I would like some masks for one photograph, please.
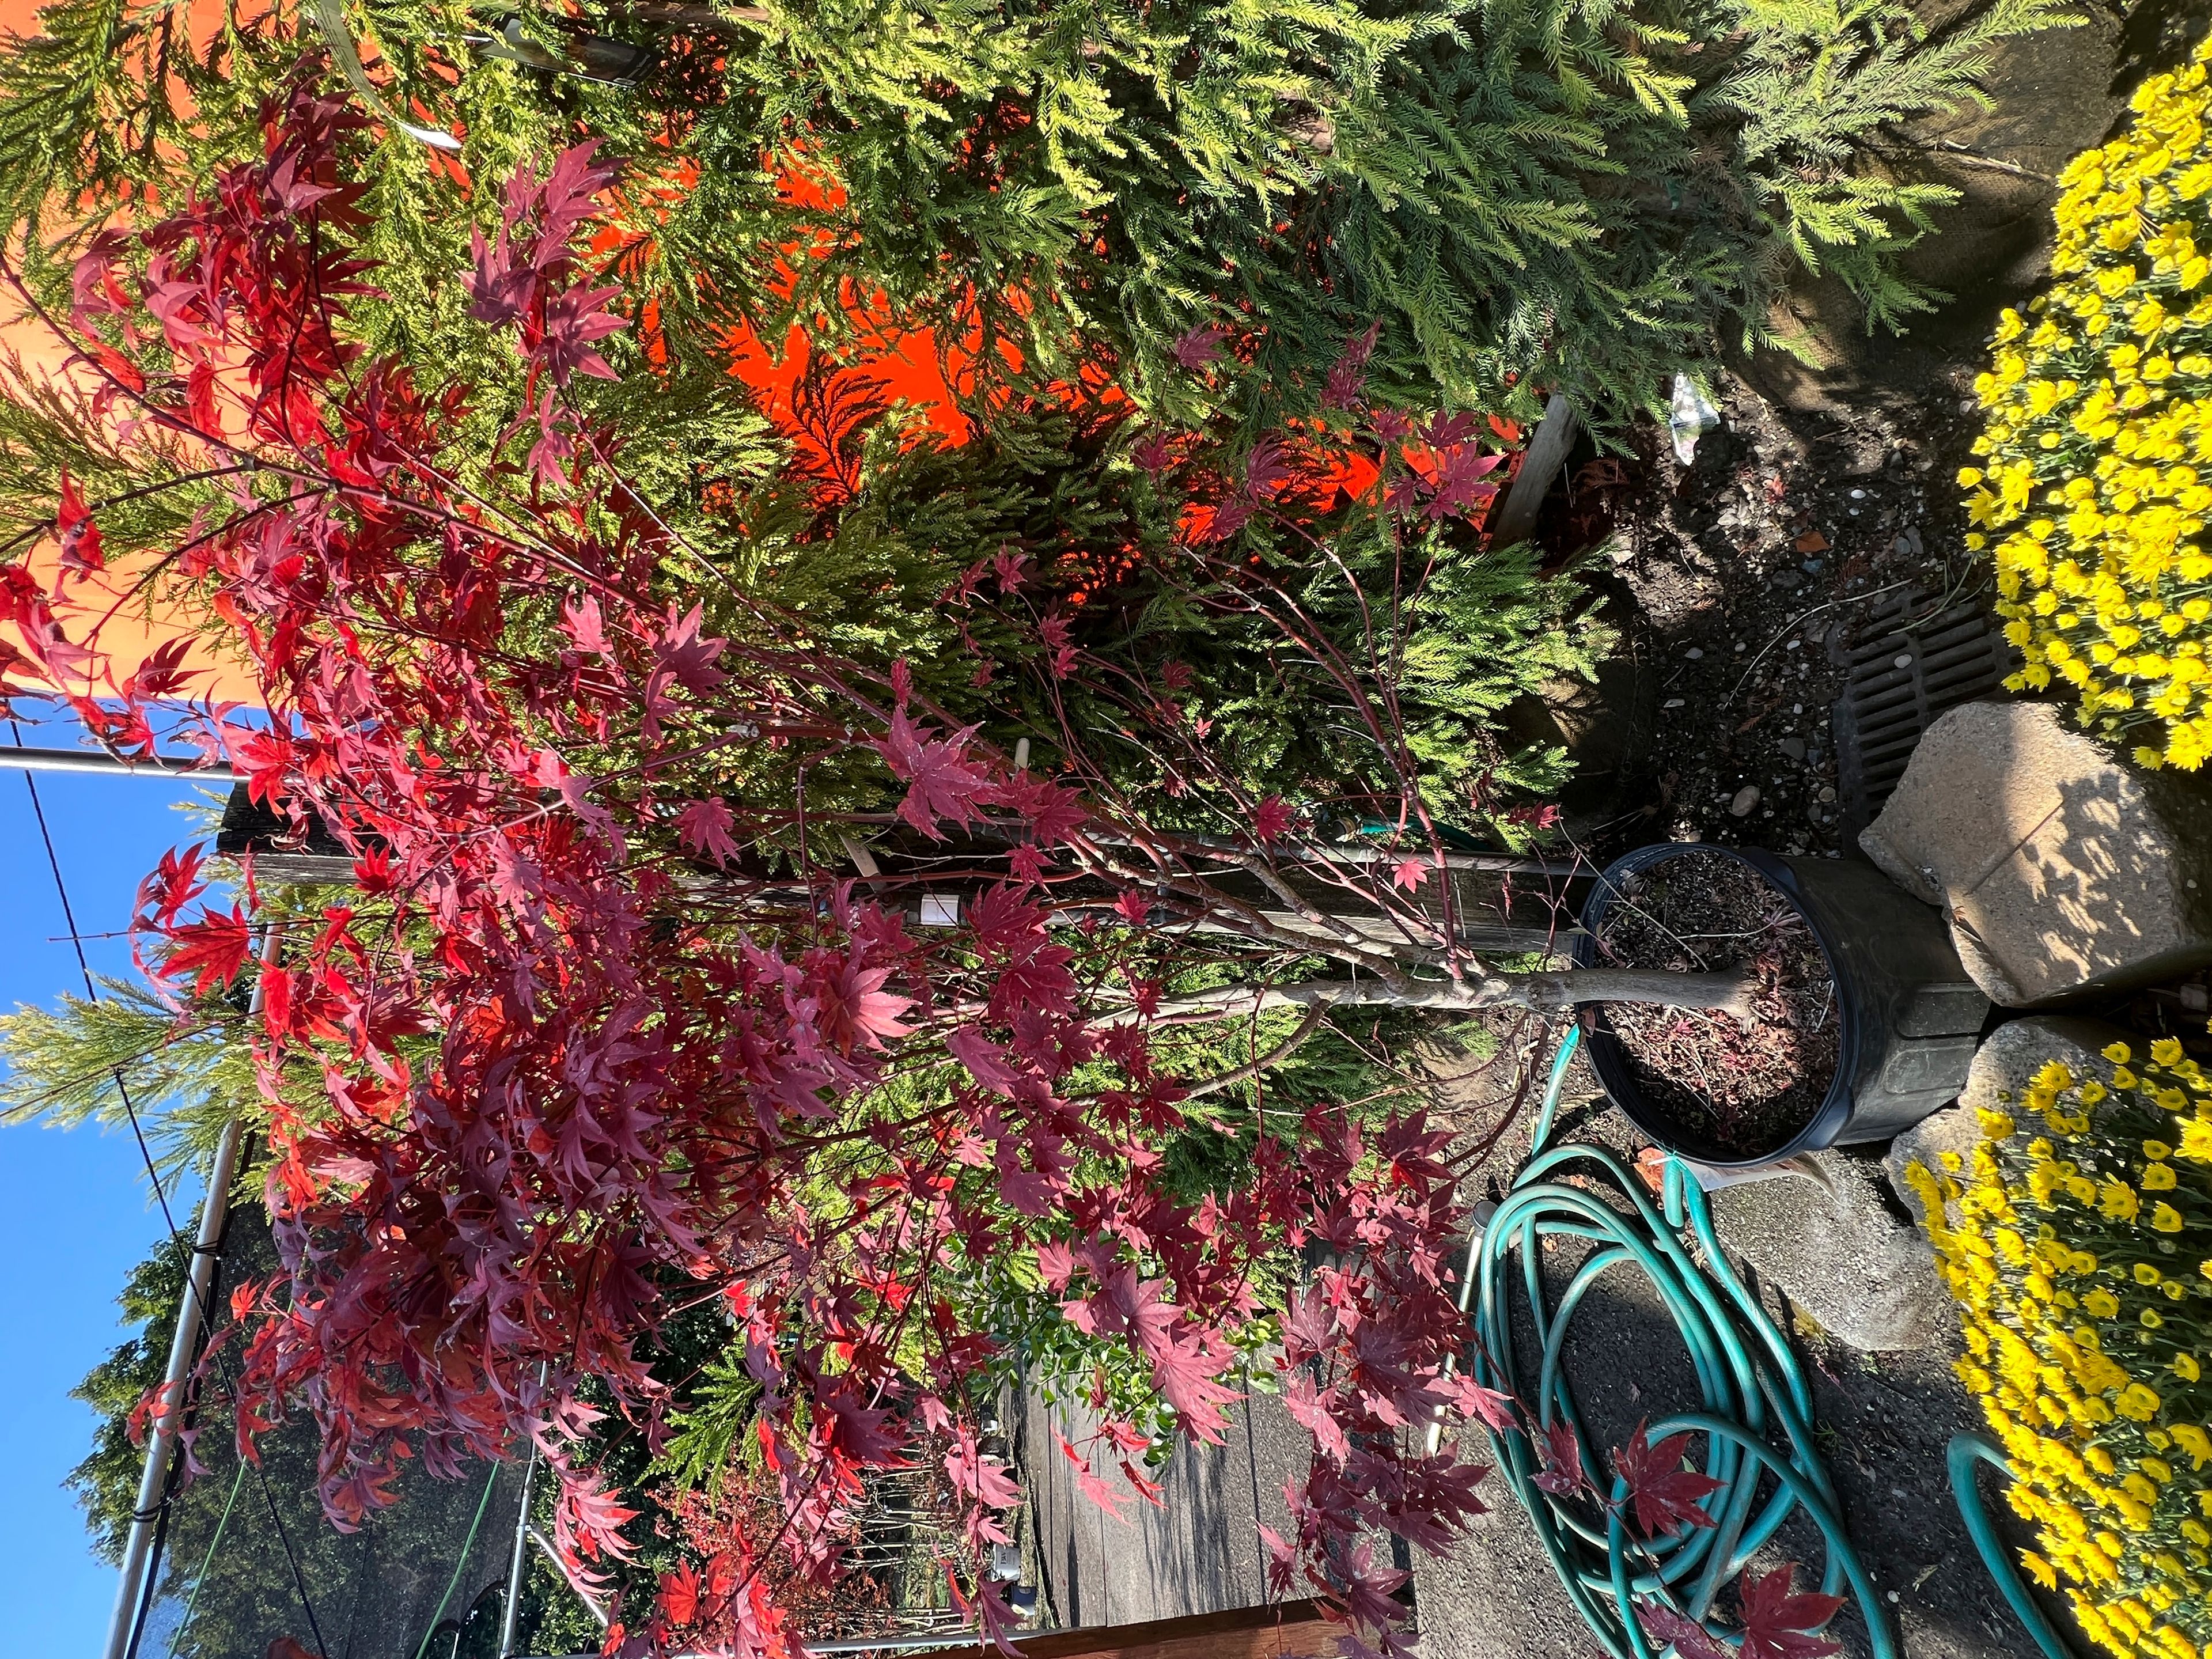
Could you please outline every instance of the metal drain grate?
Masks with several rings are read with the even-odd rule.
[[[1851,845],[1894,790],[1919,739],[1936,718],[1950,708],[1993,694],[2013,667],[2012,654],[1978,598],[1929,611],[1930,600],[1908,591],[1863,623],[1850,641],[1832,643],[1832,656],[1846,672],[1845,692],[1832,708],[1842,826],[1846,845]]]

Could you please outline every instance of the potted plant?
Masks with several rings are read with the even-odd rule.
[[[1582,1012],[1591,1062],[1615,1105],[1660,1144],[1708,1164],[1738,1168],[1769,1163],[1834,1145],[1885,1140],[1949,1102],[1963,1083],[1990,1004],[1961,969],[1940,916],[1860,860],[1785,859],[1763,851],[1670,842],[1632,851],[1604,871],[1586,902],[1574,957],[1579,967],[1749,974],[1753,1018],[1641,1004],[1592,1005]]]

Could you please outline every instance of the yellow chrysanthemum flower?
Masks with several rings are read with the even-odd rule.
[[[1978,1116],[1981,1139],[1964,1153],[1907,1169],[1905,1182],[1922,1200],[1942,1279],[1958,1301],[1965,1354],[1955,1369],[2002,1446],[2014,1477],[2007,1500],[2035,1531],[2032,1554],[2057,1586],[2075,1593],[2081,1631],[2114,1656],[2206,1654],[2212,1629],[2212,1432],[2203,1423],[2212,1361],[2197,1310],[2212,1275],[2212,1224],[2197,1206],[2212,1196],[2212,1082],[2179,1045],[2155,1048],[2134,1071],[2137,1052],[2124,1042],[2106,1052],[2112,1078],[2095,1084],[2099,1110],[2089,1112],[2090,1081],[2057,1064],[2041,1067],[2009,1109]],[[2172,605],[2119,595],[2105,606],[2109,628],[2161,629]],[[2207,389],[2208,462],[2212,464],[2212,389]],[[2086,591],[2107,580],[2102,572],[2080,574]],[[2039,1119],[2048,1132],[2022,1133]]]

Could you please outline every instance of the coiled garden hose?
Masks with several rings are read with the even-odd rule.
[[[1626,1524],[1627,1481],[1613,1476],[1605,1517],[1598,1523],[1535,1486],[1543,1468],[1529,1431],[1492,1431],[1501,1475],[1526,1509],[1574,1607],[1613,1659],[1658,1659],[1635,1615],[1638,1601],[1667,1602],[1725,1641],[1736,1633],[1716,1618],[1716,1595],[1796,1514],[1808,1522],[1823,1540],[1822,1593],[1847,1593],[1861,1607],[1876,1659],[1896,1659],[1899,1650],[1886,1610],[1838,1518],[1835,1490],[1811,1437],[1811,1392],[1780,1331],[1729,1267],[1695,1176],[1671,1155],[1664,1165],[1663,1216],[1612,1152],[1589,1144],[1546,1148],[1579,1030],[1571,1028],[1555,1054],[1529,1158],[1471,1246],[1459,1293],[1474,1326],[1468,1370],[1478,1383],[1516,1396],[1537,1414],[1536,1431],[1564,1419],[1583,1448],[1589,1446],[1561,1360],[1576,1311],[1601,1276],[1618,1267],[1640,1271],[1675,1324],[1698,1378],[1704,1409],[1670,1416],[1647,1426],[1650,1443],[1686,1431],[1705,1437],[1705,1473],[1721,1485],[1704,1502],[1716,1524],[1651,1540],[1632,1540]],[[1558,1237],[1595,1244],[1555,1300],[1547,1292],[1540,1260],[1546,1242]],[[1516,1316],[1540,1352],[1533,1388],[1516,1365]],[[1603,1491],[1606,1474],[1585,1449],[1586,1471]],[[1589,1185],[1571,1185],[1558,1177],[1571,1166]]]

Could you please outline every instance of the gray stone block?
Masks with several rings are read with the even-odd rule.
[[[2212,800],[2201,781],[2125,768],[2045,703],[1971,703],[1948,712],[1929,726],[1883,811],[1859,838],[1862,849],[1906,890],[1945,909],[1962,964],[1995,1003],[2016,1008],[2157,982],[2212,962]]]
[[[1917,1217],[1922,1207],[1903,1177],[1907,1164],[1916,1161],[1932,1170],[1940,1167],[1940,1154],[1953,1151],[1965,1158],[1981,1138],[1977,1111],[1994,1110],[2016,1101],[2035,1075],[2052,1059],[2064,1062],[2077,1078],[2105,1075],[2111,1068],[2099,1052],[2112,1042],[2127,1040],[2127,1033],[2103,1022],[2067,1017],[2039,1016],[2008,1022],[1984,1041],[1977,1053],[1959,1102],[1896,1137],[1884,1159],[1891,1185]]]
[[[1890,1187],[1881,1159],[1838,1149],[1797,1158],[1776,1179],[1723,1188],[1710,1197],[1721,1241],[1832,1336],[1861,1351],[1889,1352],[1917,1348],[1938,1338],[1955,1318],[1919,1231]]]

